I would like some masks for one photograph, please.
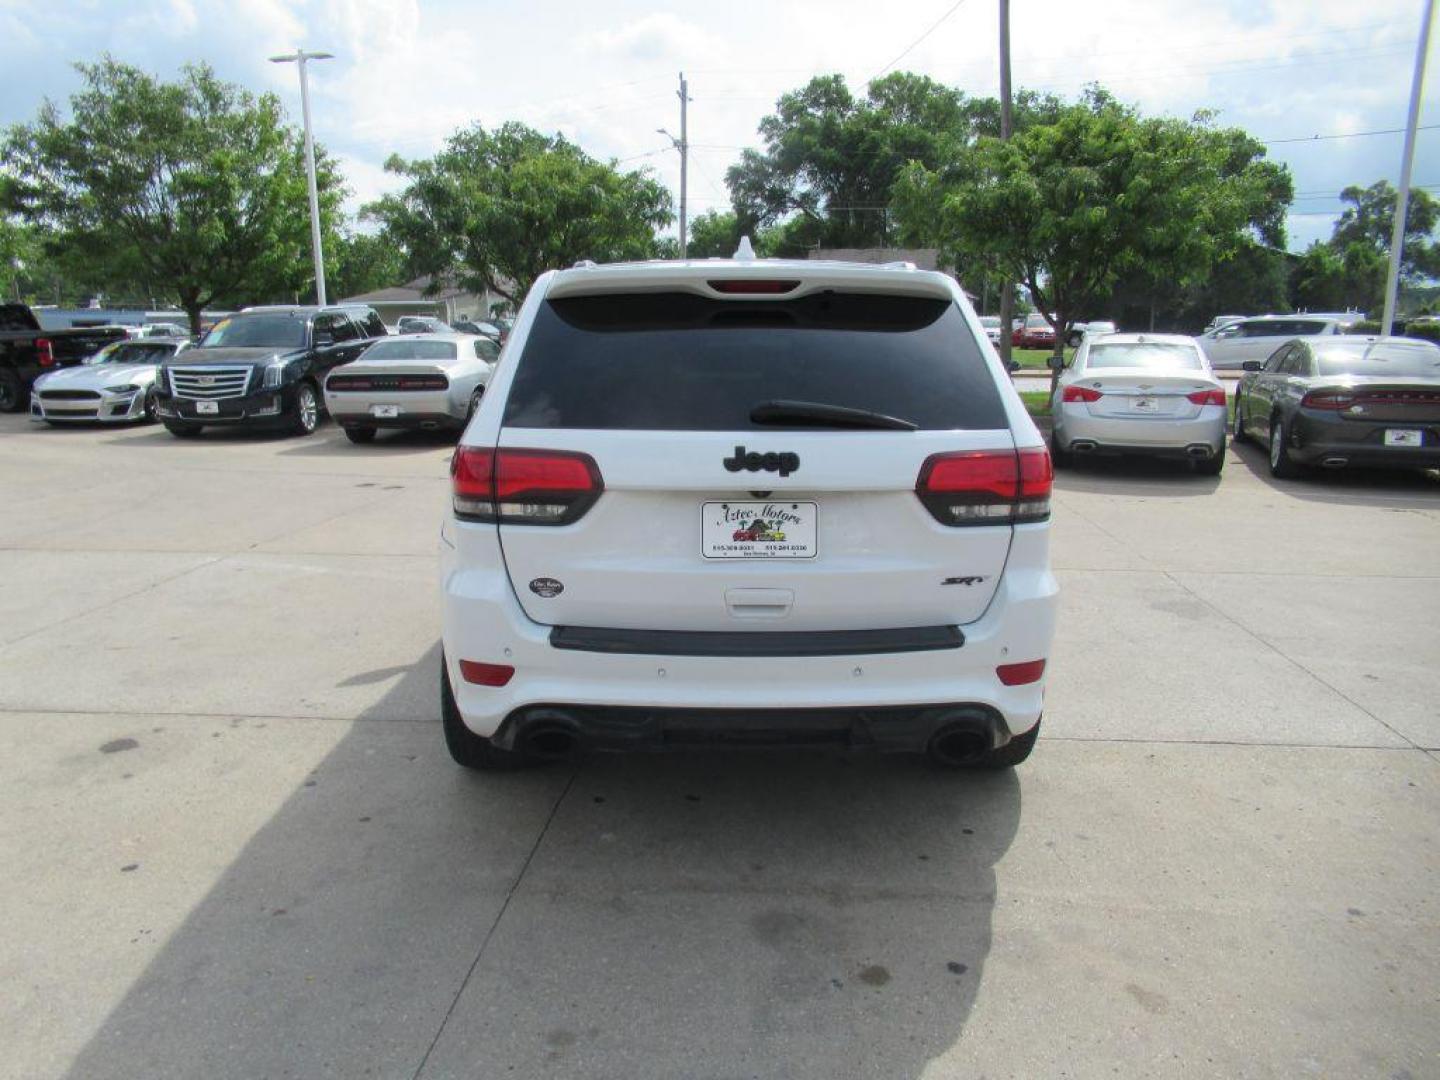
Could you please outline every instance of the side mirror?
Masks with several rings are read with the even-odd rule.
[[[1263,370],[1263,366],[1262,362],[1254,360],[1247,360],[1242,363],[1242,370],[1246,372],[1258,372]]]
[[[313,336],[313,343],[315,348],[324,348],[333,345],[335,341],[333,332],[328,331],[316,330]]]

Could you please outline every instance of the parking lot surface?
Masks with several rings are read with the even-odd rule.
[[[439,735],[436,536],[447,493],[445,440],[403,436],[352,447],[332,425],[308,440],[221,433],[182,443],[159,429],[56,431],[0,416],[0,965],[0,1075],[16,1077],[1111,1077],[1420,1077],[1440,1075],[1440,849],[1440,644],[1440,483],[1430,476],[1340,475],[1276,485],[1255,448],[1236,451],[1218,481],[1169,465],[1097,461],[1058,477],[1054,559],[1063,590],[1043,739],[1013,775],[944,774],[919,761],[805,752],[609,758],[509,775],[468,775],[449,761]]]

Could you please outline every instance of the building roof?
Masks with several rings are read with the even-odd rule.
[[[400,286],[384,288],[344,299],[343,303],[408,302],[431,302],[454,298],[464,298],[474,295],[467,290],[456,285],[452,282],[442,283],[441,287],[433,293],[428,293],[434,279],[431,275],[426,275]]]

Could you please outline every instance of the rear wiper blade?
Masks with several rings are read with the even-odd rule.
[[[863,428],[914,431],[920,426],[913,421],[868,410],[830,404],[792,400],[770,400],[755,405],[750,412],[750,421],[759,424],[778,424],[797,423],[817,426]]]

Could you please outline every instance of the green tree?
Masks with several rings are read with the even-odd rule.
[[[435,158],[410,161],[392,155],[385,168],[407,180],[406,188],[365,207],[363,215],[378,222],[410,252],[411,270],[453,280],[473,290],[489,289],[518,304],[539,274],[586,258],[600,261],[647,258],[656,251],[655,231],[673,220],[671,196],[648,171],[626,172],[594,159],[561,136],[548,136],[513,121],[490,133],[478,126],[455,133]]]
[[[1276,245],[1283,242],[1283,213],[1291,192],[1285,168],[1263,160],[1264,147],[1238,132],[1218,130],[1204,114],[1191,121],[1146,118],[1094,87],[1078,103],[1022,129],[1010,141],[982,137],[966,161],[938,176],[919,162],[907,167],[896,207],[916,232],[930,232],[941,248],[1024,283],[1038,308],[1057,329],[1057,356],[1068,324],[1109,296],[1124,275],[1138,272],[1182,287],[1201,280],[1216,262],[1235,253],[1252,236]]]
[[[687,253],[690,258],[730,257],[737,248],[741,234],[738,218],[733,211],[709,210],[690,220],[687,241]]]
[[[71,97],[68,119],[48,100],[33,123],[12,126],[5,140],[2,160],[14,178],[9,206],[45,232],[48,248],[85,262],[108,280],[128,282],[175,297],[198,332],[202,309],[217,302],[234,303],[290,295],[311,276],[308,209],[301,137],[285,123],[277,97],[254,95],[217,79],[208,65],[186,66],[179,80],[170,84],[107,57],[96,65],[77,64],[84,86]],[[322,213],[328,226],[336,219],[343,192],[334,163],[317,148],[317,173]]]
[[[1388,258],[1395,221],[1396,190],[1388,181],[1380,180],[1365,188],[1352,184],[1341,191],[1340,198],[1346,206],[1335,226],[1330,243],[1336,251],[1343,252],[1352,244],[1362,244]],[[1409,281],[1440,275],[1440,247],[1432,238],[1440,218],[1440,203],[1424,189],[1416,188],[1411,191],[1406,213],[1405,232],[1401,258],[1401,277]]]
[[[408,272],[408,254],[396,240],[384,232],[368,233],[353,230],[342,232],[326,246],[326,264],[327,290],[335,298],[343,298],[403,284],[411,278]]]
[[[817,76],[804,87],[783,95],[759,127],[765,150],[747,149],[725,175],[741,232],[752,233],[798,216],[811,222],[804,234],[822,246],[886,246],[898,238],[890,209],[892,189],[900,173],[912,160],[936,170],[955,160],[982,134],[998,134],[998,102],[973,98],[924,76],[898,71],[870,83],[863,98],[851,93],[842,75]],[[1026,117],[1043,112],[1054,99],[1022,94],[1017,113]]]

